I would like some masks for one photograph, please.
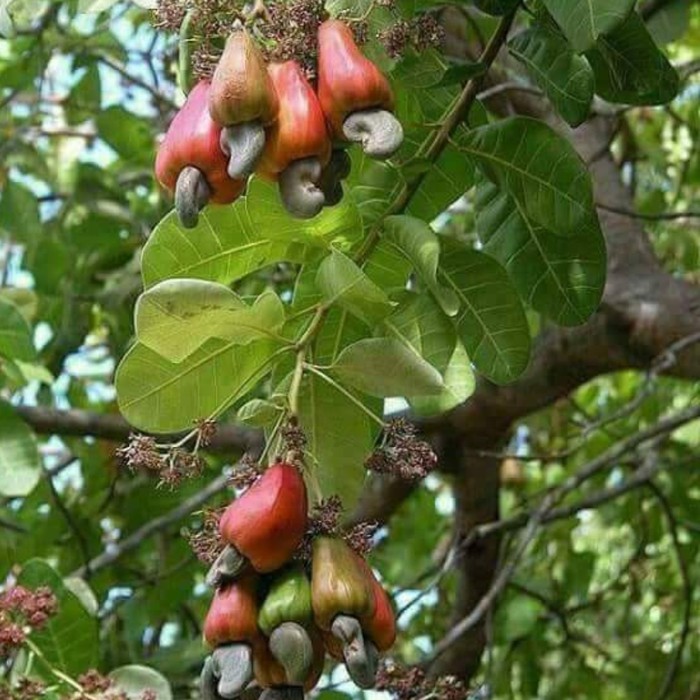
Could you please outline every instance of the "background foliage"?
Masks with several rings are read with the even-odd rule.
[[[299,398],[300,417],[309,434],[323,493],[341,492],[351,508],[362,490],[362,464],[379,431],[367,412],[381,412],[381,397],[405,396],[417,416],[435,416],[460,404],[475,391],[475,374],[499,384],[518,379],[531,357],[531,340],[557,325],[580,325],[597,309],[604,286],[606,253],[588,174],[567,138],[529,116],[498,117],[483,91],[433,166],[431,144],[466,80],[483,69],[475,61],[447,63],[434,51],[382,63],[391,70],[408,139],[394,167],[367,161],[357,154],[344,203],[308,223],[289,220],[271,186],[255,180],[245,200],[204,214],[196,231],[184,233],[151,176],[156,144],[180,98],[174,86],[175,41],[151,28],[149,10],[123,1],[87,14],[90,3],[30,1],[0,5],[5,40],[0,41],[0,216],[2,276],[0,299],[0,574],[55,584],[65,603],[51,639],[36,639],[52,664],[69,674],[145,663],[166,677],[176,697],[190,697],[202,657],[200,624],[209,602],[202,571],[179,531],[197,526],[200,507],[227,501],[223,471],[248,447],[242,438],[206,454],[206,472],[173,491],[156,488],[155,479],[120,469],[113,452],[126,435],[116,409],[141,430],[166,433],[190,429],[195,419],[214,415],[269,427],[283,402],[293,357],[270,358],[299,334],[319,301],[331,302],[312,361],[356,398],[354,402],[318,374],[306,376]],[[501,519],[528,512],[546,489],[566,487],[571,476],[643,432],[659,430],[640,455],[631,445],[565,494],[572,512],[539,528],[485,623],[486,651],[472,682],[484,698],[693,698],[699,691],[700,642],[692,630],[698,566],[697,385],[661,375],[675,359],[644,357],[641,371],[623,370],[595,378],[543,410],[518,420],[499,449]],[[666,2],[644,16],[629,13],[633,0],[578,3],[542,0],[521,11],[499,64],[506,90],[533,92],[575,127],[595,112],[621,118],[610,147],[640,216],[646,221],[653,251],[673,278],[698,283],[698,64],[700,8],[684,0]],[[372,559],[403,609],[397,657],[411,663],[429,658],[452,624],[451,612],[461,593],[453,565],[456,473],[447,464],[405,500],[387,526]],[[516,1],[482,0],[457,4],[470,42],[489,36]],[[172,299],[198,313],[209,294],[247,323],[245,334],[209,315],[193,323],[158,314]],[[324,698],[355,694],[333,671]],[[399,11],[408,16],[443,3],[399,1]],[[502,556],[506,561],[519,543],[516,529],[503,535]],[[626,489],[629,480],[646,467],[656,478]],[[367,2],[328,3],[361,14]],[[662,431],[664,418],[679,412],[687,418]],[[364,256],[363,242],[378,230],[376,246]],[[593,10],[579,17],[572,5]]]

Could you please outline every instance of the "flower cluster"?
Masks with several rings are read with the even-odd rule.
[[[12,650],[18,648],[24,641],[29,630],[36,630],[44,626],[49,618],[58,612],[58,600],[48,587],[40,587],[33,591],[19,585],[15,585],[0,596],[0,657],[9,655]]]
[[[466,685],[454,676],[442,676],[434,680],[428,679],[424,671],[418,667],[408,666],[402,666],[389,660],[380,669],[377,676],[376,689],[391,693],[398,700],[415,700],[428,697],[437,700],[465,700],[469,694]]]
[[[437,457],[428,443],[418,438],[416,427],[404,419],[397,419],[389,423],[386,427],[382,444],[369,456],[365,463],[366,468],[371,471],[394,475],[408,481],[417,481],[426,477],[437,465]]]
[[[118,689],[115,685],[113,680],[101,674],[99,671],[92,669],[78,677],[77,682],[82,687],[82,692],[76,692],[70,696],[70,700],[90,700],[96,696],[104,700],[129,700],[129,696],[124,692]],[[157,696],[154,690],[148,689],[141,693],[139,700],[156,700]]]
[[[219,530],[219,525],[224,509],[205,509],[202,514],[202,523],[200,528],[194,531],[186,530],[182,533],[198,560],[206,564],[211,565],[216,559],[224,547]]]
[[[117,456],[130,470],[135,471],[143,470],[158,475],[159,479],[159,486],[166,486],[173,488],[179,485],[183,480],[199,476],[204,468],[204,462],[198,454],[190,452],[179,447],[161,447],[153,437],[140,434],[131,434],[128,444],[116,451]]]
[[[445,38],[445,31],[433,15],[423,14],[410,21],[400,20],[379,33],[378,37],[388,55],[393,58],[399,58],[411,47],[418,51],[424,51],[430,48],[441,48]]]
[[[36,700],[44,695],[46,688],[45,684],[39,681],[32,680],[25,677],[19,679],[15,686],[11,687],[8,685],[0,685],[0,700]]]

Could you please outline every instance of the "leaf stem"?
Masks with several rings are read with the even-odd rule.
[[[383,429],[385,425],[384,421],[373,412],[351,393],[322,371],[317,367],[313,365],[304,363],[304,368],[325,381],[334,388],[341,393],[360,409]]]

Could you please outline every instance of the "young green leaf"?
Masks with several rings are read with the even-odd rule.
[[[597,94],[611,102],[639,105],[655,105],[669,103],[679,92],[679,76],[664,54],[659,50],[640,16],[634,12],[612,33],[599,39],[595,47],[586,54],[594,70]]]
[[[142,430],[155,433],[169,433],[191,429],[196,420],[217,415],[230,406],[238,399],[249,393],[269,370],[274,347],[270,341],[258,341],[242,346],[213,338],[180,363],[171,363],[139,342],[132,347],[123,358],[116,372],[115,383],[120,411],[130,424]]]
[[[12,406],[4,401],[0,401],[0,495],[4,497],[23,497],[31,493],[41,478],[42,470],[42,464],[35,435],[27,425],[17,414]]]
[[[504,266],[520,295],[532,308],[562,325],[575,325],[583,323],[598,307],[605,283],[606,265],[606,253],[604,240],[599,228],[583,230],[576,236],[563,238],[528,220],[518,202],[489,182],[485,182],[477,189],[477,229],[485,252],[494,257]]]
[[[585,121],[588,116],[595,89],[595,83],[592,69],[585,58],[575,53],[566,40],[556,33],[543,28],[534,27],[519,34],[510,41],[508,45],[511,54],[526,66],[536,83],[543,89],[558,112],[572,126],[576,126]]]
[[[360,340],[343,350],[332,367],[332,373],[344,383],[360,390],[367,394],[381,398],[398,396],[409,397],[439,395],[444,387],[440,373],[411,348],[396,340],[389,338],[371,338]]]
[[[180,362],[190,355],[211,338],[223,339],[233,344],[245,345],[256,340],[277,338],[285,320],[284,305],[273,291],[264,292],[251,306],[246,304],[229,288],[220,284],[191,279],[172,279],[159,283],[141,295],[137,302],[135,310],[135,331],[139,341],[171,362]]]
[[[315,282],[327,303],[337,303],[372,327],[392,311],[393,305],[383,290],[370,280],[364,272],[351,260],[347,256],[335,250],[320,264]]]
[[[457,332],[476,368],[488,378],[497,383],[506,383],[514,380],[522,373],[528,364],[530,349],[530,336],[526,317],[517,293],[503,268],[485,253],[455,247],[444,254],[440,272],[440,280],[454,289],[461,301],[462,309],[456,320]]]
[[[549,12],[559,25],[574,49],[580,53],[588,50],[593,47],[600,36],[610,33],[627,18],[634,8],[635,0],[543,0],[544,4]]]
[[[377,430],[366,413],[335,388],[319,377],[312,375],[304,378],[300,392],[299,411],[299,422],[307,438],[307,454],[313,456],[312,471],[312,481],[318,484],[320,495],[326,498],[335,494],[340,496],[346,508],[352,508],[362,488],[366,475],[364,461],[371,451],[375,440]]]
[[[411,348],[437,370],[441,374],[443,386],[439,396],[413,397],[410,402],[414,409],[423,414],[437,414],[450,410],[465,401],[474,390],[474,377],[469,358],[462,343],[458,339],[453,325],[430,295],[406,292],[396,311],[383,322],[388,334]]]
[[[30,362],[36,357],[36,351],[33,342],[31,327],[22,315],[18,307],[8,299],[0,297],[0,355],[12,359]]]
[[[191,231],[182,227],[175,212],[171,212],[156,226],[145,247],[142,256],[142,272],[145,288],[169,278],[199,278],[229,284],[264,266],[281,261],[302,263],[314,257],[321,257],[323,250],[288,241],[272,241],[264,236],[264,231],[254,226],[250,219],[243,199],[229,207],[209,207],[200,214],[197,227]]]
[[[474,129],[462,139],[462,148],[477,161],[485,175],[516,199],[523,207],[528,218],[561,236],[573,236],[584,230],[598,225],[590,176],[585,165],[568,140],[559,135],[544,123],[530,118],[512,117],[487,126]]]
[[[444,312],[453,317],[459,309],[459,302],[454,291],[439,284],[437,280],[437,272],[440,254],[440,245],[436,234],[426,223],[416,218],[408,216],[393,216],[385,218],[384,227],[387,240],[394,244],[404,256],[409,259],[422,279],[438,301]]]

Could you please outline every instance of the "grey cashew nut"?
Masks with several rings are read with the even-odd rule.
[[[233,179],[243,179],[253,173],[262,155],[265,144],[265,131],[260,121],[252,121],[226,127],[221,131],[220,144],[222,150],[229,158],[227,169],[229,177]]]
[[[378,662],[378,651],[373,643],[365,639],[359,622],[356,618],[340,614],[334,619],[331,628],[331,633],[343,643],[343,655],[348,673],[357,686],[363,689],[372,688],[375,684]]]
[[[213,661],[211,656],[206,658],[200,677],[199,687],[200,689],[201,700],[222,700],[216,689],[218,683],[218,679],[214,673],[213,666]]]
[[[350,157],[344,149],[334,149],[330,160],[323,170],[318,184],[325,197],[325,206],[333,206],[339,203],[342,199],[343,195],[342,180],[346,178],[350,173],[351,169],[351,162]]]
[[[316,216],[324,206],[325,198],[323,191],[318,186],[321,177],[322,167],[318,158],[312,157],[294,161],[280,174],[278,182],[281,199],[285,207],[290,214],[297,218],[307,219]]]
[[[349,141],[360,143],[364,152],[369,156],[382,159],[389,157],[398,150],[403,141],[403,129],[401,124],[391,112],[381,109],[369,109],[350,114],[343,123],[343,133]]]
[[[253,676],[253,659],[252,648],[247,644],[237,643],[218,647],[211,654],[211,666],[213,675],[219,680],[216,689],[219,696],[225,700],[232,700],[238,697],[250,682]]]
[[[231,545],[227,545],[211,566],[206,575],[205,582],[210,587],[215,588],[219,586],[222,582],[235,579],[247,565],[247,559],[242,555]]]
[[[206,205],[211,195],[211,189],[203,173],[193,165],[183,168],[178,177],[175,190],[175,208],[179,219],[183,227],[190,229],[196,227],[199,213]]]
[[[269,648],[272,655],[282,666],[285,670],[287,681],[290,685],[296,685],[303,686],[311,673],[314,659],[314,651],[312,642],[306,630],[299,624],[292,622],[285,622],[274,629],[269,639]]]

